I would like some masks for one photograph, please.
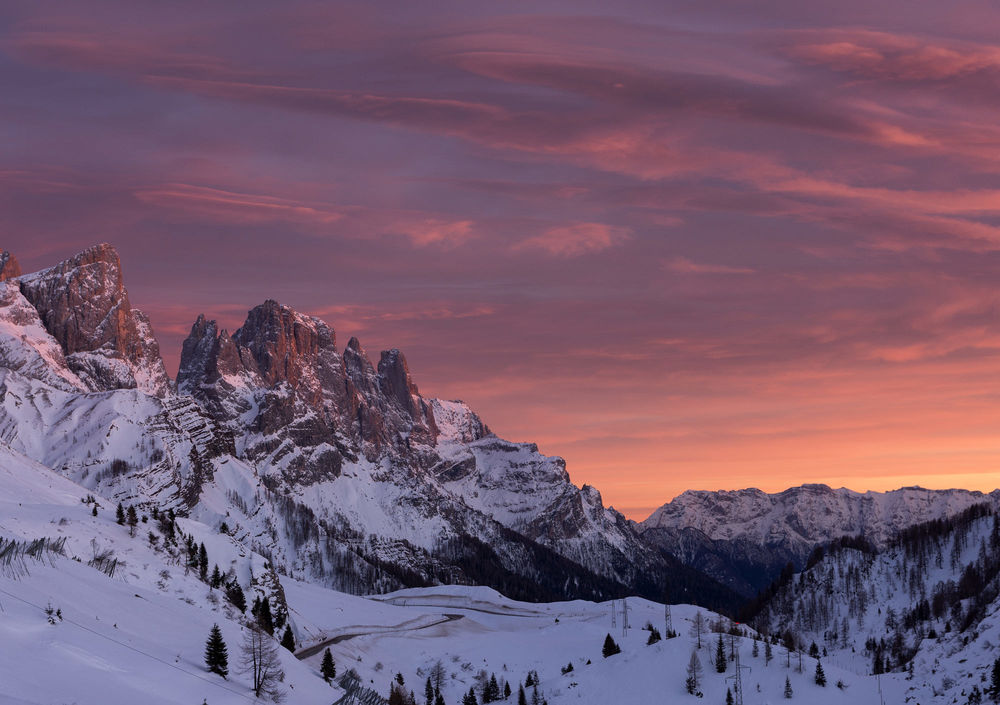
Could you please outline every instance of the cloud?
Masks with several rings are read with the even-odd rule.
[[[241,193],[187,184],[167,184],[135,191],[136,198],[144,203],[198,217],[229,223],[249,224],[278,221],[285,221],[324,225],[335,223],[343,217],[342,213],[324,206],[309,205],[282,198],[260,195]]]
[[[631,234],[628,229],[599,223],[585,222],[548,228],[538,235],[525,239],[514,245],[514,251],[529,250],[538,250],[557,257],[574,257],[605,250],[623,243],[629,239]]]
[[[756,270],[749,268],[703,263],[698,263],[681,256],[677,256],[664,262],[663,265],[664,269],[672,272],[684,274],[752,274]]]
[[[794,30],[785,34],[789,38],[782,50],[790,57],[810,64],[826,66],[834,70],[866,78],[908,82],[925,81],[942,81],[987,70],[994,71],[1000,68],[1000,46],[857,29]]]

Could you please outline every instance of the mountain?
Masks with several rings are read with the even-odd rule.
[[[892,691],[886,693],[886,702],[976,702],[972,687],[984,692],[989,685],[1000,627],[1000,519],[991,503],[983,501],[947,519],[939,519],[913,526],[880,547],[856,541],[837,542],[828,550],[814,554],[804,572],[786,575],[774,586],[751,621],[759,629],[782,635],[785,642],[802,650],[822,652],[825,662],[861,674],[899,674]]]
[[[682,562],[705,572],[748,598],[769,584],[789,561],[800,569],[815,547],[843,536],[863,536],[878,546],[908,526],[952,515],[986,500],[1000,507],[1000,490],[987,495],[980,492],[961,490],[928,490],[915,486],[887,492],[855,492],[844,488],[833,489],[825,485],[808,484],[771,495],[756,489],[732,491],[687,491],[656,510],[637,527],[644,540],[679,558]]]
[[[200,315],[184,343],[176,387],[166,376],[155,339],[144,315],[130,306],[117,253],[108,245],[98,245],[39,273],[21,274],[12,256],[3,254],[0,308],[0,435],[15,450],[106,497],[179,512],[216,526],[225,521],[250,549],[267,557],[279,572],[345,590],[367,592],[441,583],[484,583],[521,598],[607,597],[637,592],[651,597],[696,595],[704,604],[736,608],[736,594],[641,540],[630,521],[604,504],[595,488],[573,486],[562,459],[542,455],[535,445],[499,440],[465,403],[422,397],[400,350],[382,351],[376,365],[355,338],[339,349],[334,329],[325,322],[269,300],[250,310],[243,325],[232,334]]]

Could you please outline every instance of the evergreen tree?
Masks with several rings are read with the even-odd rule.
[[[266,633],[270,635],[274,633],[274,624],[269,602],[267,597],[256,599],[252,613],[261,629]]]
[[[788,675],[786,678],[784,689],[784,697],[791,700],[793,693],[792,687]]]
[[[996,702],[1000,701],[1000,657],[998,657],[993,665],[991,677],[990,697]]]
[[[620,648],[613,639],[610,634],[607,634],[602,650],[603,658],[608,658],[609,656],[617,654],[621,652]]]
[[[120,525],[124,525],[126,519],[124,510],[123,506],[120,501],[117,506],[116,513],[116,522]]]
[[[290,627],[290,625],[286,625],[284,633],[281,640],[281,645],[289,651],[294,653],[295,649],[295,645],[294,636]]]
[[[655,643],[660,641],[662,637],[659,631],[656,627],[649,627],[649,636],[647,640],[647,645],[651,645]]]
[[[445,705],[445,702],[443,696],[440,692],[437,692],[434,701],[434,705]]]
[[[505,700],[509,698],[512,692],[509,682],[505,681],[503,689],[504,694],[503,696]]]
[[[753,641],[752,654],[755,658],[759,656],[759,647],[757,639],[756,640],[756,636]]]
[[[207,639],[205,649],[205,661],[208,671],[219,674],[225,679],[228,674],[228,651],[218,624],[214,624]]]
[[[215,564],[210,578],[209,583],[212,588],[218,588],[221,586],[223,578],[220,570],[217,563]]]
[[[725,673],[727,665],[727,661],[722,633],[719,633],[715,658],[715,668],[718,673]]]
[[[518,694],[518,705],[527,705],[527,701],[523,685],[519,685]]]
[[[135,536],[135,528],[138,522],[138,518],[134,506],[129,505],[126,512],[126,523],[128,524],[130,532],[130,536]]]
[[[470,687],[470,689],[464,696],[462,701],[462,705],[478,705],[474,689]]]
[[[245,613],[246,609],[246,602],[244,594],[241,587],[237,581],[234,580],[226,586],[226,597],[231,604],[241,613]]]
[[[208,558],[206,549],[204,543],[201,543],[199,549],[198,558],[199,566],[199,573],[201,580],[207,582],[208,578]]]
[[[765,642],[765,665],[768,665],[773,658],[773,651],[772,646],[769,640]]]
[[[486,685],[486,691],[488,691],[488,699],[484,693],[483,703],[496,701],[500,699],[500,688],[497,680],[495,674],[491,674],[490,679]]]
[[[97,517],[98,515],[97,503],[96,502],[93,504],[92,511],[92,516]]]
[[[817,660],[816,664],[815,679],[815,683],[820,686],[825,688],[826,682],[826,677],[820,660]]]
[[[428,676],[425,686],[425,705],[434,705],[434,689],[430,677]]]
[[[327,683],[330,683],[336,676],[336,668],[329,648],[326,648],[322,660],[320,670],[322,676]]]
[[[727,687],[726,699],[725,701],[726,705],[734,705],[734,701],[731,689]]]

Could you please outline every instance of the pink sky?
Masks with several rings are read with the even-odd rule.
[[[401,347],[424,394],[467,400],[498,434],[566,457],[573,481],[597,485],[606,500],[636,519],[685,489],[782,488],[810,481],[874,490],[909,485],[993,489],[1000,457],[1000,125],[999,14],[990,2],[663,2],[199,3],[6,2],[0,12],[0,241],[31,270],[104,240],[120,248],[132,301],[150,315],[172,372],[190,324],[203,312],[235,330],[250,307],[270,297],[331,322],[342,345],[354,334],[370,349]]]

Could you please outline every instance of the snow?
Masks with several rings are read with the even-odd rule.
[[[110,705],[133,703],[245,702],[248,683],[232,670],[243,626],[231,606],[161,550],[151,548],[146,535],[155,525],[141,523],[135,537],[114,522],[113,503],[98,496],[99,517],[91,516],[86,489],[0,444],[0,536],[7,538],[66,537],[66,556],[28,565],[29,576],[0,578],[0,602],[5,610],[0,625],[2,698],[18,703],[101,702]],[[482,668],[517,687],[530,669],[539,671],[541,693],[551,703],[642,702],[654,693],[683,695],[684,670],[693,647],[687,624],[698,608],[675,605],[672,618],[683,636],[646,647],[646,620],[662,628],[663,605],[632,597],[628,600],[632,630],[613,632],[624,653],[604,660],[599,651],[610,626],[610,604],[579,601],[544,604],[519,603],[485,587],[451,586],[404,590],[368,598],[335,592],[307,582],[280,577],[300,651],[319,646],[302,662],[282,651],[287,690],[293,703],[331,703],[340,693],[316,676],[323,646],[328,640],[339,669],[354,668],[366,685],[386,694],[392,675],[402,672],[409,686],[419,692],[431,666],[440,659],[447,666],[446,702],[457,703]],[[251,575],[259,579],[267,562],[234,538],[192,518],[178,518],[178,528],[206,546],[211,563],[233,569],[252,601]],[[815,703],[872,702],[873,680],[827,667],[831,686],[823,690],[811,684],[812,663],[801,674],[790,672],[794,688]],[[750,657],[749,641],[740,639],[750,704],[760,683],[762,702],[778,698],[787,672],[776,659],[767,668]],[[206,673],[202,661],[203,643],[212,624],[219,623],[230,650],[230,680]],[[112,549],[123,564],[113,579],[86,564],[94,545]],[[701,656],[706,668],[704,691],[707,702],[722,702],[728,682],[707,669],[711,646],[707,639]],[[218,490],[248,490],[244,467],[217,467]],[[49,604],[62,610],[64,619],[51,626],[39,608]],[[839,678],[850,686],[846,692],[832,686]],[[567,676],[559,670],[569,662],[575,669]]]

